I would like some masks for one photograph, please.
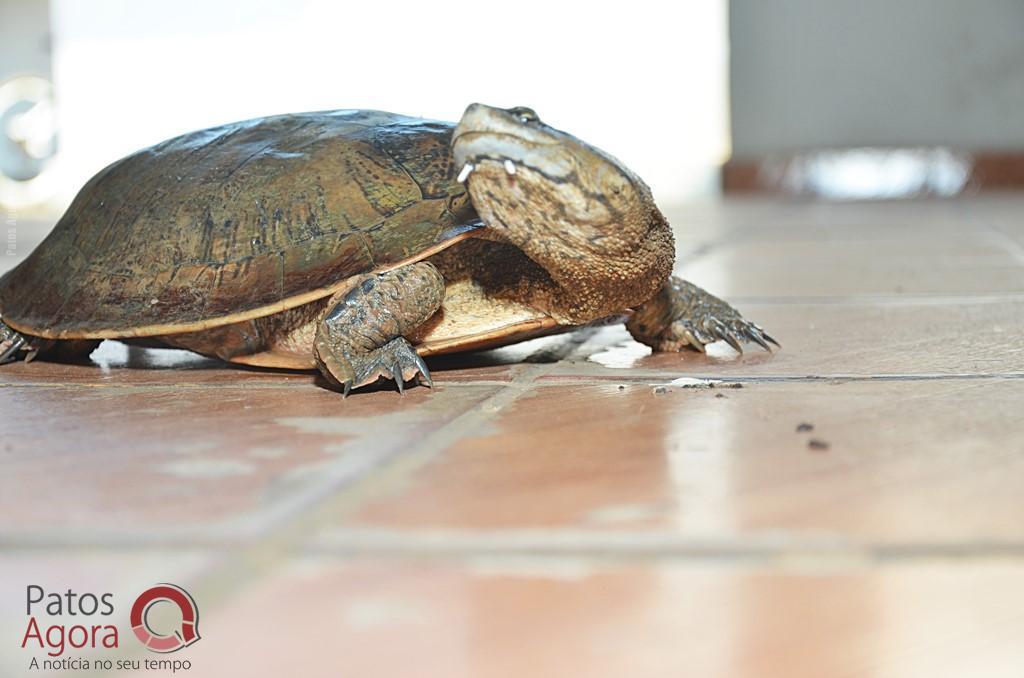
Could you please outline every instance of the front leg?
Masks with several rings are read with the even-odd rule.
[[[741,341],[752,341],[770,351],[769,344],[780,345],[757,325],[746,320],[730,305],[693,284],[674,276],[669,278],[653,298],[637,308],[627,324],[627,328],[635,339],[661,352],[674,352],[689,346],[704,353],[705,345],[721,339],[727,342],[737,351],[742,353]]]
[[[352,287],[335,295],[318,327],[314,343],[314,358],[323,375],[347,394],[350,390],[374,382],[381,376],[395,380],[401,392],[405,382],[420,374],[428,385],[432,385],[427,367],[404,337],[433,315],[440,307],[444,297],[445,281],[432,263],[420,262],[380,274],[369,274],[358,279]]]

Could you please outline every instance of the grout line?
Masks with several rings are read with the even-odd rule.
[[[1003,304],[1024,302],[1024,293],[983,293],[976,295],[951,295],[939,293],[933,295],[923,294],[898,294],[886,295],[882,294],[801,296],[732,296],[727,300],[734,305],[762,306],[779,305],[785,306],[794,305],[838,305],[891,306],[895,307],[906,306],[933,306],[956,305]]]
[[[307,556],[338,558],[414,559],[435,558],[458,560],[503,557],[523,557],[547,559],[572,558],[596,561],[621,560],[655,560],[659,562],[711,562],[791,567],[802,564],[848,564],[887,565],[939,560],[976,561],[1007,560],[1024,561],[1024,540],[985,539],[942,541],[862,541],[838,536],[808,536],[789,534],[759,534],[730,537],[691,537],[675,533],[565,529],[543,530],[356,529],[334,528],[309,541],[310,530],[302,530],[276,542],[276,548],[254,547],[229,540],[184,538],[180,542],[123,536],[119,539],[85,539],[49,541],[26,534],[24,539],[0,537],[0,545],[8,554],[15,550],[48,551],[63,554],[76,551],[115,550],[121,552],[168,550],[229,554],[228,562],[220,566],[224,574],[208,578],[204,586],[220,591],[225,590],[217,578],[224,575],[230,586],[240,586],[243,571],[250,580],[282,559]]]
[[[1024,372],[993,373],[927,374],[855,375],[847,374],[791,376],[787,375],[752,375],[685,373],[646,371],[629,370],[628,374],[619,375],[609,374],[584,375],[560,374],[545,375],[537,385],[541,387],[551,384],[564,385],[582,385],[608,382],[630,384],[647,384],[654,380],[661,382],[682,376],[688,378],[736,383],[825,383],[830,385],[855,382],[906,382],[929,381],[998,380],[1012,380],[1024,378]]]
[[[752,375],[721,373],[702,373],[668,370],[624,369],[609,373],[585,374],[558,373],[557,368],[568,362],[547,363],[548,369],[538,374],[532,386],[539,388],[554,384],[563,385],[583,385],[610,382],[630,384],[646,384],[654,380],[660,382],[680,377],[729,382],[756,383],[821,383],[927,381],[996,380],[1011,380],[1024,378],[1024,372],[885,374],[864,375],[843,373],[811,375]],[[189,389],[198,390],[207,388],[224,390],[256,388],[270,390],[283,388],[307,390],[321,388],[314,384],[294,385],[264,384],[256,385],[249,383],[208,385],[196,384],[175,384],[159,385],[74,383],[62,382],[32,382],[28,383],[0,383],[0,388],[113,388],[128,392],[134,391],[143,392]],[[435,383],[442,387],[463,387],[486,386],[508,387],[516,384],[515,379],[445,379],[442,372],[435,372]]]
[[[480,531],[430,530],[422,531],[337,529],[304,548],[305,553],[333,556],[446,557],[515,556],[615,559],[626,557],[652,559],[780,562],[813,561],[862,561],[870,563],[889,563],[950,558],[963,559],[1024,559],[1024,540],[998,540],[899,542],[862,542],[841,537],[803,537],[791,535],[755,535],[732,538],[697,538],[662,532],[623,532],[564,530],[526,530]]]

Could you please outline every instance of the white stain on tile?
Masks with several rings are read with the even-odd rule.
[[[600,524],[614,524],[633,523],[651,521],[662,515],[662,509],[656,505],[644,504],[616,504],[604,506],[593,510],[586,514],[585,521],[589,523]]]
[[[212,441],[195,440],[174,445],[171,450],[175,454],[184,454],[191,455],[200,454],[212,451],[219,447],[216,443]]]
[[[487,556],[473,558],[468,562],[467,569],[473,576],[489,578],[540,579],[566,581],[580,581],[594,574],[594,567],[584,559],[568,557],[550,558],[542,558],[526,556]]]
[[[351,628],[361,630],[388,628],[396,626],[423,625],[428,623],[430,615],[421,607],[396,598],[374,598],[366,597],[348,602],[342,609],[342,618],[345,624]]]
[[[289,453],[287,449],[279,447],[255,447],[250,449],[246,452],[249,456],[261,459],[277,459],[282,457]]]
[[[231,459],[212,459],[195,458],[176,461],[161,465],[157,467],[158,472],[185,478],[213,479],[251,474],[255,471],[255,467],[245,462]]]

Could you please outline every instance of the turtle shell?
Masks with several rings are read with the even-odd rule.
[[[0,280],[0,312],[5,323],[22,332],[47,338],[101,338],[162,335],[206,329],[279,312],[333,294],[352,275],[391,268],[422,258],[468,235],[480,225],[466,191],[457,181],[449,151],[453,124],[373,111],[331,111],[261,118],[186,134],[128,156],[97,173],[80,192],[52,232],[30,256]]]

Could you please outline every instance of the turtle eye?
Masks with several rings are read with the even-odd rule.
[[[516,117],[518,121],[525,124],[539,122],[539,117],[533,109],[526,107],[515,107],[507,110],[509,113]]]

